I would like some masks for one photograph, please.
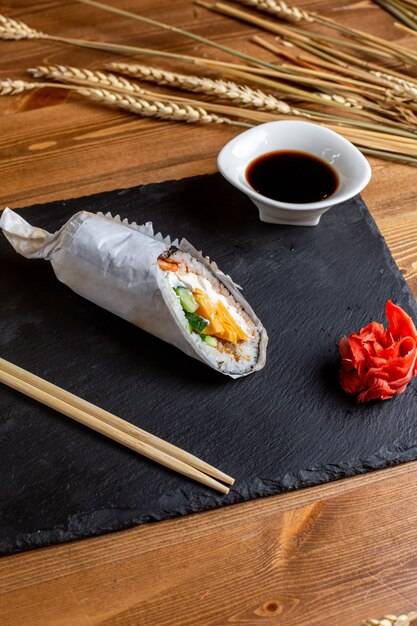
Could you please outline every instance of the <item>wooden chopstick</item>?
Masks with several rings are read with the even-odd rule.
[[[4,359],[0,358],[0,368],[12,375],[19,378],[48,393],[81,410],[91,414],[109,424],[116,426],[125,433],[142,441],[180,460],[221,481],[231,485],[234,484],[234,479],[226,474],[195,456],[172,444],[138,427],[91,403],[43,379],[9,362]]]
[[[223,476],[223,473],[195,457],[164,441],[105,411],[101,417],[101,409],[54,385],[0,358],[0,381],[7,385],[79,422],[165,466],[226,494],[229,492],[229,488],[204,473],[183,459],[191,458],[202,466],[206,466]],[[155,437],[159,446],[166,445],[165,451],[152,445]],[[172,448],[177,455],[181,453],[182,459],[174,456],[167,451]],[[97,415],[89,410],[93,407]],[[142,433],[147,437],[146,442],[143,438]],[[229,476],[225,475],[228,479],[234,481]],[[124,431],[119,427],[122,423]],[[131,436],[130,432],[134,432],[135,436]]]

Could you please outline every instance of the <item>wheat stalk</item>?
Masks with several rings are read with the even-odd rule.
[[[17,21],[0,14],[0,39],[7,40],[36,39],[54,41],[74,46],[126,55],[136,55],[155,56],[198,65],[212,66],[216,67],[223,66],[229,66],[233,67],[237,65],[228,62],[208,59],[174,53],[165,51],[99,41],[95,41],[61,37],[44,33],[31,28],[23,22]],[[225,51],[234,56],[275,71],[279,71],[279,67],[246,54],[216,43],[204,38],[199,38],[207,44]]]
[[[217,69],[230,67],[238,69],[244,69],[248,67],[227,62],[204,58],[178,54],[152,49],[121,45],[104,42],[89,41],[77,39],[73,39],[49,35],[31,28],[25,24],[4,16],[0,16],[1,27],[0,30],[0,38],[11,40],[16,40],[25,38],[38,39],[44,39],[91,49],[96,49],[123,54],[141,54],[151,56],[158,56],[182,62],[212,67]],[[273,73],[278,77],[282,77],[282,74],[288,74],[290,70],[264,62],[260,59],[247,55],[242,54],[229,48],[228,52],[244,58],[254,63],[266,66],[263,69],[251,67],[251,71],[255,73]],[[204,41],[211,45],[210,39]]]
[[[66,44],[96,50],[101,50],[124,55],[129,54],[161,57],[191,64],[212,66],[216,67],[223,66],[241,67],[231,63],[169,52],[160,50],[104,42],[61,37],[53,35],[49,35],[43,32],[33,29],[24,23],[0,14],[0,39],[7,40],[35,39],[55,41]],[[236,56],[239,56],[254,63],[262,61],[248,55],[240,54],[236,51]],[[232,55],[235,52],[231,49],[229,49]],[[271,64],[265,63],[267,67]]]
[[[357,94],[363,93],[366,88],[366,99],[360,96],[356,103],[362,102],[370,108],[380,111],[380,105],[371,104],[371,101],[385,102],[390,107],[399,107],[403,117],[407,118],[407,112],[401,108],[405,101],[413,108],[412,102],[417,94],[417,84],[412,79],[393,75],[386,72],[371,70],[367,72],[354,67],[348,68],[339,68],[339,74],[317,71],[317,69],[309,68],[302,66],[283,64],[282,68],[294,73],[284,77],[288,80],[296,80],[300,77],[301,82],[305,81],[304,75],[316,77],[322,77],[325,81],[311,81],[312,84],[331,87],[332,86],[345,92],[347,89]],[[255,35],[251,41],[280,56],[282,51],[275,45]],[[320,66],[334,69],[333,64],[323,62]],[[297,63],[298,57],[293,56],[293,61]],[[348,79],[340,74],[348,75]],[[384,109],[386,114],[390,110]],[[353,89],[350,84],[356,85]],[[317,59],[311,59],[317,63]]]
[[[372,93],[372,98],[384,99],[387,98],[390,102],[393,98],[398,98],[400,102],[414,100],[417,95],[417,82],[410,77],[403,76],[400,74],[395,75],[386,71],[376,70],[371,69],[366,71],[356,67],[338,67],[339,74],[317,71],[316,69],[293,65],[283,64],[281,68],[297,74],[305,75],[304,74],[321,77],[331,82],[345,84],[346,78],[340,74],[343,74],[349,77],[348,82],[366,88],[368,95],[370,91],[379,93]],[[326,69],[335,69],[334,64],[322,61],[318,62],[316,57],[302,55],[299,57],[292,57],[293,62],[302,61],[307,58],[310,62]],[[265,40],[258,36],[255,36],[250,40],[261,46],[278,55],[281,55],[281,50],[275,45],[270,42]]]
[[[0,39],[7,40],[37,39],[55,41],[62,43],[89,49],[100,50],[121,54],[140,54],[154,56],[171,59],[178,61],[196,64],[204,63],[205,64],[222,65],[227,62],[215,61],[165,51],[111,43],[107,42],[86,40],[61,37],[53,35],[49,35],[43,32],[33,29],[26,24],[3,15],[0,15]]]
[[[303,13],[307,13],[307,20],[330,27],[341,32],[347,36],[365,42],[373,48],[367,51],[374,54],[376,50],[385,53],[389,50],[394,58],[399,58],[408,62],[417,60],[417,54],[412,50],[398,44],[395,44],[383,39],[360,30],[347,27],[338,23],[332,19],[316,13],[312,13],[296,8],[292,7],[292,10],[303,17]],[[243,5],[249,4],[261,12],[274,13],[277,18],[283,17],[283,13],[279,11],[277,3],[272,1],[269,5],[269,9],[265,10],[265,4],[263,0],[234,0]],[[277,5],[276,9],[272,8],[274,4]]]
[[[236,9],[229,5],[219,2],[212,4],[208,3],[204,0],[196,0],[196,4],[204,6],[209,9],[255,25],[271,32],[283,35],[290,42],[314,54],[322,55],[327,60],[334,61],[336,56],[336,62],[343,63],[352,62],[368,69],[380,70],[380,67],[351,55],[329,46],[325,41],[330,41],[344,44],[338,39],[312,35],[308,32],[293,26],[287,27],[256,17],[249,13]],[[396,118],[400,115],[406,123],[414,125],[415,121],[413,114],[404,110],[403,103],[396,103],[394,107],[389,106],[382,109],[368,100],[367,104],[363,108],[367,110],[376,110],[378,114],[371,117],[375,119],[381,115]],[[332,99],[332,104],[347,106],[352,103],[356,109],[361,108],[356,101],[344,102],[338,97]],[[359,45],[361,50],[368,51],[369,46],[373,45],[374,36],[367,36],[370,41],[366,40],[367,46]],[[386,104],[393,105],[390,97]],[[368,113],[360,113],[368,117],[372,116]],[[381,54],[386,55],[386,51],[382,49]],[[328,90],[328,95],[325,99],[333,94]],[[362,97],[360,102],[365,103]],[[351,31],[355,33],[360,31]]]
[[[237,65],[184,55],[178,55],[150,49],[107,43],[65,38],[49,35],[31,28],[24,23],[4,16],[0,16],[0,38],[12,40],[17,39],[45,39],[92,49],[97,49],[121,53],[140,54],[160,56],[197,64],[213,65],[217,68],[221,66],[226,69]],[[221,46],[207,39],[195,36],[198,40],[226,51],[237,56],[281,74],[288,72],[288,70],[232,49]],[[150,22],[195,38],[192,33],[151,20]],[[121,11],[111,7],[89,0],[78,0],[88,4],[92,4],[117,13]],[[304,92],[305,97],[311,101],[319,102],[322,97]],[[332,102],[337,105],[348,106],[356,104],[351,101],[345,103],[336,97]],[[121,13],[142,21],[142,17],[126,12]],[[288,92],[292,90],[281,85],[281,89]],[[298,91],[298,95],[302,95],[302,91]],[[255,73],[260,71],[253,69]]]
[[[302,75],[304,74],[316,76],[338,83],[345,84],[352,84],[364,87],[368,91],[375,91],[372,95],[373,99],[379,92],[381,96],[389,94],[387,87],[392,88],[399,96],[405,95],[417,96],[417,83],[410,77],[404,77],[377,70],[364,71],[356,67],[337,67],[337,73],[334,73],[335,66],[308,55],[302,54],[292,59],[301,62],[307,58],[310,62],[311,67],[283,64],[282,68]],[[250,40],[280,56],[281,50],[276,46],[258,36],[255,36]],[[329,72],[319,71],[316,66],[333,71]]]
[[[95,48],[120,52],[139,52],[149,54],[156,52],[148,49],[143,49],[126,46],[120,46],[113,44],[107,44],[103,42],[91,42],[57,37],[48,35],[39,31],[33,29],[21,22],[0,15],[1,37],[9,39],[20,39],[24,38],[39,39],[47,39],[84,47]],[[330,94],[325,95],[315,94],[285,86],[281,84],[280,88],[288,93],[300,96],[304,96],[307,100],[315,102],[322,102],[326,101],[337,106],[344,106],[353,107],[357,109],[361,108],[360,104],[351,99],[345,99],[340,94],[334,97]],[[253,62],[261,62],[258,59],[244,55]],[[265,64],[268,66],[279,69],[271,64]],[[187,62],[194,57],[186,57]],[[285,106],[280,105],[281,110],[284,111]],[[297,114],[294,107],[292,113]],[[201,63],[200,59],[196,61]],[[234,52],[231,48],[230,52]],[[211,41],[207,40],[208,44]]]
[[[215,104],[203,103],[198,100],[164,96],[165,100],[158,94],[146,91],[132,95],[132,88],[126,83],[120,84],[117,77],[109,78],[107,74],[96,72],[87,75],[84,70],[73,68],[66,70],[65,66],[54,66],[54,80],[60,72],[68,71],[67,82],[74,81],[72,85],[36,83],[28,83],[24,86],[24,81],[5,81],[0,84],[0,94],[20,93],[26,89],[46,86],[70,89],[87,98],[144,116],[172,120],[208,122],[234,124],[247,127],[251,124],[235,121],[213,113],[217,113],[250,119],[254,122],[267,121],[281,118],[280,112],[272,113]],[[314,111],[302,113],[306,116],[310,113],[320,120],[326,119],[337,125],[341,132],[351,136],[352,140],[366,153],[416,164],[417,160],[414,144],[409,144],[398,137],[415,139],[415,134],[403,129],[404,125],[395,123],[395,128],[387,128],[388,121],[384,120],[385,126],[349,119],[344,119],[333,115]],[[50,39],[87,47],[116,51],[133,52],[146,50],[127,46],[53,37],[30,29],[25,25],[17,27],[5,17],[1,24],[4,31],[8,32],[8,38],[23,37],[26,30],[26,37]],[[276,80],[264,83],[276,89],[281,88],[293,97],[301,97],[314,102],[322,101],[322,97],[307,91],[286,85],[280,85]],[[265,80],[262,76],[256,76],[249,67],[246,73],[232,67],[231,63],[228,71],[248,80],[260,79]],[[150,22],[167,29],[186,34],[212,46],[211,41],[152,20]],[[279,73],[280,69],[277,65],[268,64],[248,55],[243,56],[252,62],[265,66]],[[85,3],[102,8],[107,6],[93,0],[79,0]],[[353,133],[349,125],[366,130]],[[345,99],[342,95],[338,106],[345,106]],[[239,51],[229,50],[237,56],[242,56]],[[150,21],[140,16],[135,16],[140,21]],[[380,133],[373,135],[369,133],[371,129]],[[190,57],[194,62],[203,63],[199,60]]]
[[[374,77],[370,79],[369,74],[364,72],[359,69],[354,67],[349,69],[337,67],[330,63],[318,62],[317,57],[308,56],[300,54],[296,56],[288,53],[269,41],[264,39],[258,35],[254,35],[250,40],[260,46],[287,60],[291,60],[291,64],[285,63],[281,65],[281,69],[288,72],[287,76],[295,73],[302,76],[313,76],[328,82],[339,83],[345,88],[355,86],[355,91],[359,93],[363,93],[363,88],[369,89],[379,92],[384,92],[386,84],[383,80]],[[280,75],[269,70],[255,70],[270,76]],[[236,69],[249,69],[242,66],[236,66]],[[287,42],[284,39],[281,44],[286,47]],[[252,73],[254,68],[249,68]],[[346,74],[349,78],[345,76],[340,74]],[[327,70],[332,71],[323,71],[323,68]]]
[[[248,117],[254,122],[265,122],[275,120],[278,116],[272,116],[268,113],[244,111],[237,107],[223,107],[219,105],[183,98],[172,98],[164,95],[165,103],[158,100],[159,94],[143,91],[143,95],[139,100],[139,107],[133,105],[138,98],[123,101],[123,95],[132,97],[128,94],[111,94],[110,90],[104,89],[96,89],[85,79],[85,90],[72,88],[79,93],[94,100],[133,110],[151,111],[153,106],[157,106],[161,112],[166,105],[169,114],[172,105],[176,106],[176,118],[178,118],[180,105],[184,105],[193,118],[197,116],[191,110],[195,109],[201,113],[208,114],[201,104],[219,111],[224,111],[233,116]],[[15,95],[21,93],[25,90],[42,87],[54,87],[71,89],[71,86],[53,83],[31,83],[19,80],[15,81],[7,80],[0,82],[0,95]],[[54,79],[69,81],[73,80],[74,73],[78,76],[79,85],[83,85],[83,73],[90,75],[91,71],[87,71],[76,68],[61,66],[59,74],[53,65],[50,72],[47,68],[36,68],[29,70],[33,75],[46,77],[52,75]],[[385,139],[376,126],[374,134],[370,127],[356,131],[345,126],[344,129],[352,139],[360,139],[375,140],[380,143],[385,141],[392,142],[392,135]],[[415,145],[414,140],[395,136],[396,147],[413,150]],[[219,121],[211,119],[205,119],[202,121]],[[97,71],[98,76],[103,74]],[[335,123],[343,123],[343,119],[339,122]]]
[[[300,98],[308,102],[318,102],[322,104],[326,103],[326,96],[323,100],[323,94],[308,92],[298,88],[282,84],[262,76],[254,75],[250,73],[250,67],[247,72],[228,68],[223,68],[223,73],[228,74],[234,77],[237,77],[246,82],[254,82],[272,89],[285,91],[288,95],[287,97],[295,97]],[[396,117],[396,113],[389,110],[389,109],[374,105],[366,101],[362,100],[366,105],[367,108],[363,107],[361,103],[357,102],[355,108],[348,108],[357,115],[377,122],[381,124],[394,126],[396,128],[401,128],[405,130],[410,130],[410,125],[401,123],[399,121],[387,118],[386,115]],[[338,95],[330,93],[326,95],[330,96],[331,100],[327,100],[327,104],[332,107],[345,107],[349,105],[340,101]],[[372,113],[368,108],[376,109],[376,113]]]
[[[395,117],[399,114],[404,120],[409,120],[409,111],[403,107],[405,103],[413,110],[417,110],[416,96],[417,92],[417,83],[412,82],[412,78],[408,80],[384,72],[372,70],[368,72],[355,67],[343,68],[339,66],[336,74],[334,64],[321,61],[311,55],[289,55],[270,42],[258,36],[254,36],[250,40],[258,45],[278,55],[290,60],[292,64],[284,63],[281,68],[290,72],[285,78],[292,81],[305,83],[307,78],[311,84],[318,84],[324,92],[326,87],[336,89],[345,93],[346,91],[356,93],[359,100],[367,107],[379,111],[383,111],[387,115]],[[411,114],[411,124],[416,122]],[[366,93],[366,99],[360,94]]]
[[[376,44],[372,44],[366,40],[366,45],[357,41],[344,40],[326,35],[314,33],[301,29],[293,23],[288,24],[285,26],[274,21],[267,20],[239,9],[231,5],[220,2],[210,2],[206,0],[195,0],[195,4],[216,12],[223,14],[236,19],[242,20],[259,27],[277,34],[283,31],[291,32],[305,38],[317,39],[335,44],[337,46],[342,46],[360,50],[360,51],[379,55],[391,59],[393,54]],[[315,16],[314,21],[317,21]],[[373,45],[371,50],[370,45]]]
[[[402,30],[408,34],[410,34],[414,36],[417,36],[417,34],[416,30],[413,29],[408,27],[401,23],[395,22],[394,23],[394,27],[398,28],[398,29]]]
[[[340,31],[349,37],[367,43],[361,47],[364,51],[381,54],[385,57],[389,51],[394,60],[399,58],[408,62],[417,62],[417,54],[411,50],[361,31],[343,26],[331,19],[320,15],[301,11],[297,9],[299,15],[305,15],[315,22],[325,25]],[[186,30],[109,5],[100,2],[96,0],[77,0],[81,3],[145,23],[185,36],[256,64],[271,69],[280,69],[272,64],[216,42]],[[207,7],[230,15],[234,10],[234,17],[246,20],[244,11],[237,11],[232,8],[217,2],[215,5],[207,5]],[[254,0],[256,5],[257,3],[262,11],[262,0]],[[195,0],[196,4],[206,5],[204,1]],[[338,44],[343,44],[340,40],[333,39]],[[253,16],[252,23],[256,23]],[[290,11],[296,11],[293,7]],[[221,11],[221,7],[226,10]]]
[[[321,35],[310,34],[311,37],[315,37],[330,40],[338,46],[357,47],[366,53],[390,58],[396,60],[401,60],[407,63],[416,63],[417,59],[417,53],[409,49],[390,42],[365,32],[343,26],[331,19],[315,13],[310,15],[316,23],[338,30],[351,39],[362,42],[361,44],[354,44],[350,41],[333,38],[329,38]],[[236,19],[242,20],[273,32],[278,32],[278,24],[257,17],[251,14],[221,2],[210,3],[205,0],[195,0],[195,4],[199,5],[216,12],[227,15]],[[256,2],[256,7],[262,12],[261,6]],[[236,1],[245,4],[244,0],[238,0]],[[290,28],[295,28],[292,24]],[[85,2],[86,0],[78,0]]]
[[[109,5],[96,0],[78,0],[78,2],[101,9],[105,11],[120,15],[182,35],[246,60],[261,66],[277,70],[277,66],[260,59],[256,59],[252,56],[201,36],[186,30]],[[340,25],[333,20],[320,15],[303,12],[298,9],[300,15],[306,14],[315,22],[334,28],[355,39],[361,40],[367,44],[361,48],[367,52],[379,53],[386,57],[388,49],[394,58],[399,58],[408,62],[417,60],[417,53],[398,45],[366,33]],[[208,8],[231,15],[232,14],[239,19],[246,19],[243,11],[238,11],[221,3],[213,5],[207,5]],[[205,0],[195,0],[195,4],[206,6]],[[252,24],[257,21],[252,15]],[[339,40],[333,39],[338,44],[342,44]],[[262,0],[257,0],[258,4]]]
[[[348,67],[337,67],[340,73],[349,76],[349,84],[352,76],[363,79],[361,81],[353,80],[354,83],[359,83],[366,88],[367,98],[359,96],[359,100],[365,107],[395,118],[399,115],[408,123],[415,125],[414,114],[404,107],[405,102],[412,111],[417,111],[417,104],[415,96],[417,92],[417,83],[413,79],[397,73],[396,74],[373,69],[366,70],[352,66]],[[306,57],[312,64],[310,68],[284,64],[282,68],[295,73],[294,77],[305,74],[320,76],[327,79],[339,90],[346,91],[345,83],[346,79],[342,76],[314,71],[314,63],[334,71],[334,64],[317,60],[318,50],[308,46],[310,53],[308,57],[303,56],[303,61]],[[251,41],[280,56],[282,51],[273,44],[255,35]],[[296,46],[303,48],[307,47],[297,39],[294,40]],[[298,62],[298,57],[292,57],[294,63]],[[355,86],[355,91],[357,94],[359,88]],[[381,104],[374,104],[377,100]],[[292,40],[290,35],[287,40]]]
[[[383,72],[383,68],[367,70],[357,66],[344,63],[343,65],[339,64],[337,66],[332,62],[328,62],[316,55],[300,53],[296,58],[300,63],[308,62],[310,66],[329,70],[350,78],[355,77],[370,83],[375,87],[380,86],[385,87],[387,82],[382,79],[377,77],[377,73]],[[403,80],[413,81],[412,78],[396,72],[391,69],[390,70],[390,76],[394,76]],[[260,37],[252,38],[256,43],[260,43]],[[283,68],[287,68],[287,64],[283,64]],[[279,54],[278,47],[275,51]],[[343,77],[338,76],[342,81]]]
[[[407,7],[410,11],[416,12],[417,8],[417,4],[416,0],[397,0],[398,3],[402,5]]]
[[[78,0],[80,3],[102,9],[109,12],[133,19],[137,21],[161,28],[165,30],[179,34],[199,42],[218,49],[222,51],[255,64],[271,69],[279,69],[277,66],[247,54],[191,32],[174,26],[121,9],[100,2],[96,0]]]
[[[414,30],[417,30],[417,25],[416,20],[417,16],[415,12],[408,9],[407,6],[401,3],[394,2],[382,0],[375,0],[376,3],[383,9],[389,13]]]

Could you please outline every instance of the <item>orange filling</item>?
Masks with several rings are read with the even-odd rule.
[[[238,340],[247,340],[248,336],[239,326],[221,301],[219,301],[215,304],[211,301],[208,295],[200,289],[197,289],[192,293],[199,306],[196,313],[209,321],[209,325],[204,329],[203,334],[210,335],[231,343],[236,344]]]
[[[160,257],[158,259],[158,265],[162,270],[167,271],[177,272],[178,270],[179,264],[174,261]]]

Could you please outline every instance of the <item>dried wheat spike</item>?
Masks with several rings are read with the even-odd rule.
[[[222,99],[231,101],[242,106],[254,108],[258,110],[271,111],[287,114],[298,115],[298,110],[289,106],[287,103],[261,91],[253,89],[245,85],[239,85],[231,81],[174,73],[156,68],[138,64],[118,63],[110,63],[107,68],[156,84],[179,88],[187,91],[201,93],[218,97]]]
[[[67,86],[56,83],[51,83],[50,87],[56,87],[70,89],[89,99],[103,104],[117,107],[142,116],[172,121],[226,124],[239,124],[233,120],[208,113],[203,107],[194,107],[184,104],[179,104],[151,99],[145,99],[113,92],[106,89],[76,86]],[[46,83],[32,83],[25,81],[8,79],[0,82],[0,95],[17,95],[27,90],[50,86]]]
[[[31,28],[21,21],[12,19],[2,15],[0,15],[0,39],[7,40],[36,39],[40,39],[47,38],[47,35],[41,32]]]
[[[146,100],[142,98],[116,93],[105,89],[77,87],[76,92],[92,100],[129,111],[145,117],[152,117],[166,120],[175,121],[209,123],[222,123],[233,124],[231,120],[209,113],[204,109],[200,107],[194,107],[184,104],[178,104],[154,100]]]
[[[306,11],[297,7],[290,7],[282,0],[235,0],[239,3],[250,6],[264,12],[275,15],[280,18],[290,21],[297,22],[304,20],[312,23],[315,19]]]
[[[55,65],[51,66],[39,66],[28,69],[29,74],[37,78],[46,78],[54,80],[60,80],[68,83],[77,84],[86,84],[111,89],[119,89],[137,95],[143,94],[144,90],[138,85],[122,77],[117,76],[113,74],[90,70],[61,65]]]
[[[390,74],[378,71],[371,70],[370,73],[383,80],[387,82],[392,90],[398,95],[408,96],[410,99],[414,99],[417,95],[417,85],[414,83]]]
[[[417,618],[417,612],[411,612],[413,613],[399,615],[398,617],[394,615],[386,615],[379,619],[370,618],[364,621],[361,626],[410,626]]]
[[[17,95],[21,93],[38,87],[38,83],[32,83],[21,80],[17,80],[7,79],[0,82],[0,96]]]
[[[316,92],[315,96],[316,95],[322,99],[330,103],[333,101],[343,105],[349,108],[359,109],[363,109],[363,106],[354,98],[350,97],[346,97],[336,94],[331,94],[319,92]]]

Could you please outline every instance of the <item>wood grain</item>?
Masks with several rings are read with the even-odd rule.
[[[146,526],[115,534],[5,558],[0,561],[0,626],[92,626],[207,626],[267,624],[293,626],[356,626],[365,617],[407,612],[417,608],[417,577],[415,547],[417,543],[416,462],[327,485]],[[15,207],[156,181],[215,171],[216,152],[239,131],[231,128],[183,125],[143,120],[86,103],[70,94],[46,90],[0,100],[0,207]],[[11,0],[1,6],[2,12],[50,34],[104,40],[231,59],[180,37],[72,2]],[[417,223],[415,168],[371,159],[374,177],[363,195],[413,291],[417,296]],[[114,4],[185,28],[269,59],[274,58],[248,41],[255,29],[194,7],[189,0],[161,4],[145,0],[113,0]],[[1,42],[0,77],[24,78],[26,68],[41,63],[64,63],[95,68],[116,57],[67,47],[54,42]],[[417,47],[417,42],[392,27],[392,19],[373,4],[364,0],[348,5],[338,0],[306,0],[302,6],[331,16],[350,25]]]

